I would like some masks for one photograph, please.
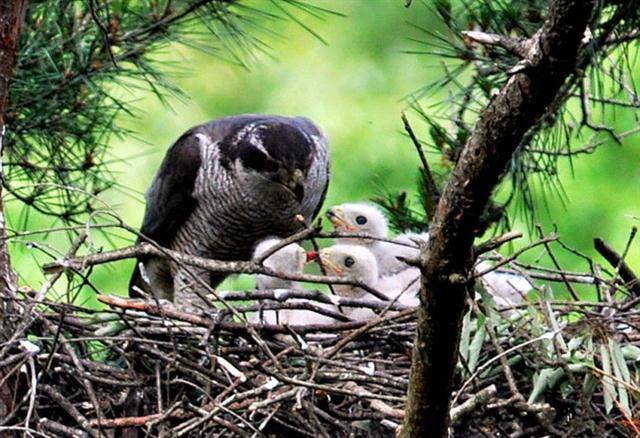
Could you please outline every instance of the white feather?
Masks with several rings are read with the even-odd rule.
[[[526,294],[534,288],[532,284],[524,277],[520,275],[502,271],[494,270],[482,275],[481,280],[485,288],[493,297],[497,307],[502,308],[508,307],[522,303]],[[480,273],[492,268],[492,265],[486,261],[482,261],[475,266],[475,273]]]

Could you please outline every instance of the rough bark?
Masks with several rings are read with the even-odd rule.
[[[17,56],[17,50],[20,30],[26,5],[26,0],[3,0],[0,4],[0,181],[4,181],[2,162],[3,143],[5,130],[5,114],[9,99],[9,89]],[[16,279],[11,267],[7,246],[3,204],[2,199],[2,186],[0,186],[0,342],[8,338],[11,330],[10,321],[5,317],[8,307],[13,304],[7,298],[14,296],[16,288]],[[0,387],[0,419],[12,410],[12,402],[11,379],[3,379],[4,370],[0,369],[0,383],[4,380],[4,384]]]
[[[580,43],[595,7],[595,0],[556,0],[551,3],[547,18],[543,26],[529,42],[527,56],[518,72],[513,74],[506,84],[481,113],[472,133],[441,196],[435,216],[430,228],[431,241],[421,257],[423,279],[420,293],[421,305],[418,314],[418,327],[412,355],[412,365],[403,434],[408,437],[447,437],[449,406],[457,360],[459,338],[466,296],[472,293],[473,284],[469,274],[472,270],[474,230],[494,188],[498,183],[510,159],[527,131],[536,124],[556,95],[566,78],[573,73]]]

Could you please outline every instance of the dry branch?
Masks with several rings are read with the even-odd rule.
[[[43,300],[34,301],[38,293],[25,293],[18,307],[34,309],[35,323],[28,325],[29,342],[37,344],[38,353],[14,350],[1,362],[15,373],[30,359],[39,378],[33,404],[27,392],[0,431],[16,433],[37,428],[47,434],[66,436],[98,436],[113,433],[117,436],[132,428],[154,438],[164,435],[217,434],[250,435],[257,430],[266,435],[345,436],[362,434],[362,427],[382,435],[395,433],[403,416],[411,347],[416,325],[414,309],[359,323],[338,323],[327,326],[265,326],[236,321],[225,313],[218,315],[188,313],[168,303],[99,296],[112,310],[81,315],[75,306]],[[545,366],[563,368],[562,358],[538,352],[540,345],[553,339],[557,331],[549,321],[544,328],[526,321],[562,320],[562,333],[584,333],[584,328],[599,324],[617,330],[611,337],[636,339],[640,345],[640,335],[616,321],[640,327],[640,314],[634,309],[625,310],[611,302],[594,303],[551,300],[520,307],[523,323],[484,322],[493,334],[483,343],[474,369],[467,372],[458,366],[463,381],[451,412],[455,436],[469,436],[480,428],[497,431],[496,426],[512,434],[524,429],[534,436],[556,432],[579,435],[573,412],[588,412],[600,436],[627,430],[623,423],[608,422],[605,430],[598,423],[606,408],[600,399],[584,400],[579,394],[590,371],[603,380],[602,366],[565,365],[574,375],[560,395],[548,390],[544,404],[523,401],[532,390],[532,373]],[[337,299],[314,292],[286,291],[279,302],[276,291],[250,291],[244,296],[254,308],[266,299],[285,306],[288,298],[317,298],[318,303]],[[571,414],[550,423],[550,415],[562,408],[566,396],[580,404]],[[142,407],[138,415],[129,415],[126,405],[136,393]],[[245,292],[217,292],[229,303],[237,303]],[[613,375],[614,381],[631,391],[638,391],[633,379],[626,381]],[[476,330],[480,315],[476,306],[468,325]],[[592,286],[611,283],[612,278],[598,276]],[[28,427],[21,421],[29,409],[33,412]],[[573,272],[567,279],[596,275]],[[531,368],[515,360],[522,357],[535,365]],[[603,316],[602,309],[616,307],[616,311]],[[103,416],[100,420],[93,400],[97,401]],[[526,277],[541,266],[523,270]],[[258,333],[263,345],[258,344],[253,333]],[[514,385],[522,395],[513,397]],[[103,348],[92,354],[98,344]],[[287,341],[275,335],[286,335]]]
[[[600,238],[594,238],[594,247],[607,261],[614,268],[619,271],[620,276],[632,293],[636,296],[640,296],[640,281],[636,275],[620,255]]]
[[[67,270],[79,272],[90,266],[108,263],[115,261],[143,256],[151,256],[168,259],[187,265],[202,268],[212,272],[227,273],[261,274],[290,280],[324,284],[356,285],[382,301],[389,301],[387,296],[365,284],[359,283],[340,277],[305,274],[284,274],[276,271],[252,261],[223,261],[208,259],[178,252],[147,243],[137,245],[112,251],[99,253],[80,257],[74,257],[60,260],[44,265],[43,269],[46,273],[55,274]]]

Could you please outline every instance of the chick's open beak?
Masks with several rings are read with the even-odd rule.
[[[341,276],[344,270],[342,269],[332,261],[329,255],[327,250],[322,250],[318,255],[319,258],[322,265],[328,272],[328,273],[332,273],[336,275]]]
[[[343,217],[340,210],[337,208],[330,208],[326,213],[327,217],[334,227],[336,231],[356,232],[356,228],[347,222]]]
[[[306,254],[306,262],[308,263],[317,259],[318,257],[318,253],[314,251],[308,251]]]

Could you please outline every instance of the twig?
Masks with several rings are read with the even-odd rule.
[[[491,239],[476,246],[474,251],[475,255],[480,255],[489,252],[498,248],[504,244],[508,242],[519,238],[523,236],[523,233],[518,231],[511,231],[509,232]]]
[[[43,384],[41,387],[42,392],[46,393],[47,395],[61,407],[62,407],[67,414],[76,421],[76,424],[82,428],[86,432],[95,438],[99,438],[99,433],[93,429],[93,426],[85,416],[81,414],[79,410],[65,397],[54,388],[47,384]]]
[[[548,242],[543,242],[547,253],[552,261],[554,265],[559,271],[560,275],[562,278],[570,294],[575,301],[579,301],[580,299],[576,291],[566,277],[563,272],[559,263]],[[539,233],[541,238],[544,236],[542,228],[539,224],[536,227]]]
[[[488,33],[480,31],[461,31],[463,38],[478,43],[485,45],[501,47],[520,58],[527,58],[533,43],[531,39],[521,37],[515,38],[493,33]]]
[[[526,252],[536,247],[541,245],[545,245],[549,242],[557,240],[557,236],[552,235],[544,238],[538,241],[532,243],[516,251],[509,256],[501,260],[493,265],[493,266],[482,271],[478,271],[474,272],[472,278],[479,278],[487,273],[497,269],[511,262],[516,259],[521,255]]]
[[[633,271],[619,254],[608,245],[600,238],[594,238],[594,248],[609,262],[611,266],[615,268],[624,282],[626,287],[635,295],[640,297],[640,281]],[[637,227],[633,227],[632,231],[625,250],[625,254],[627,252],[631,242],[637,231]]]
[[[497,389],[495,385],[491,385],[477,392],[460,405],[455,407],[450,410],[450,415],[452,423],[456,423],[461,417],[476,409],[477,407],[488,404],[494,400],[497,393]]]
[[[427,209],[426,213],[429,221],[434,217],[436,206],[437,206],[440,198],[440,193],[436,184],[420,142],[416,136],[405,114],[402,112],[401,117],[405,130],[411,139],[415,147],[420,159],[424,176],[424,180],[426,187],[424,187],[426,194],[429,198],[426,203]]]
[[[163,248],[159,248],[149,243],[144,243],[117,250],[56,261],[43,266],[44,271],[48,273],[56,273],[66,270],[80,271],[88,266],[107,263],[119,260],[151,255],[159,258],[172,259],[184,264],[205,269],[212,272],[229,273],[261,274],[290,280],[326,284],[336,284],[351,285],[359,287],[383,301],[390,301],[386,295],[365,284],[352,281],[343,277],[337,277],[306,274],[288,274],[284,275],[266,267],[247,261],[220,261],[194,256]]]
[[[345,336],[330,350],[324,355],[324,358],[330,358],[334,356],[346,345],[372,328],[385,322],[401,318],[410,315],[415,314],[416,310],[414,309],[410,309],[398,313],[398,314],[388,316],[372,320],[362,327],[355,330],[351,333]]]

